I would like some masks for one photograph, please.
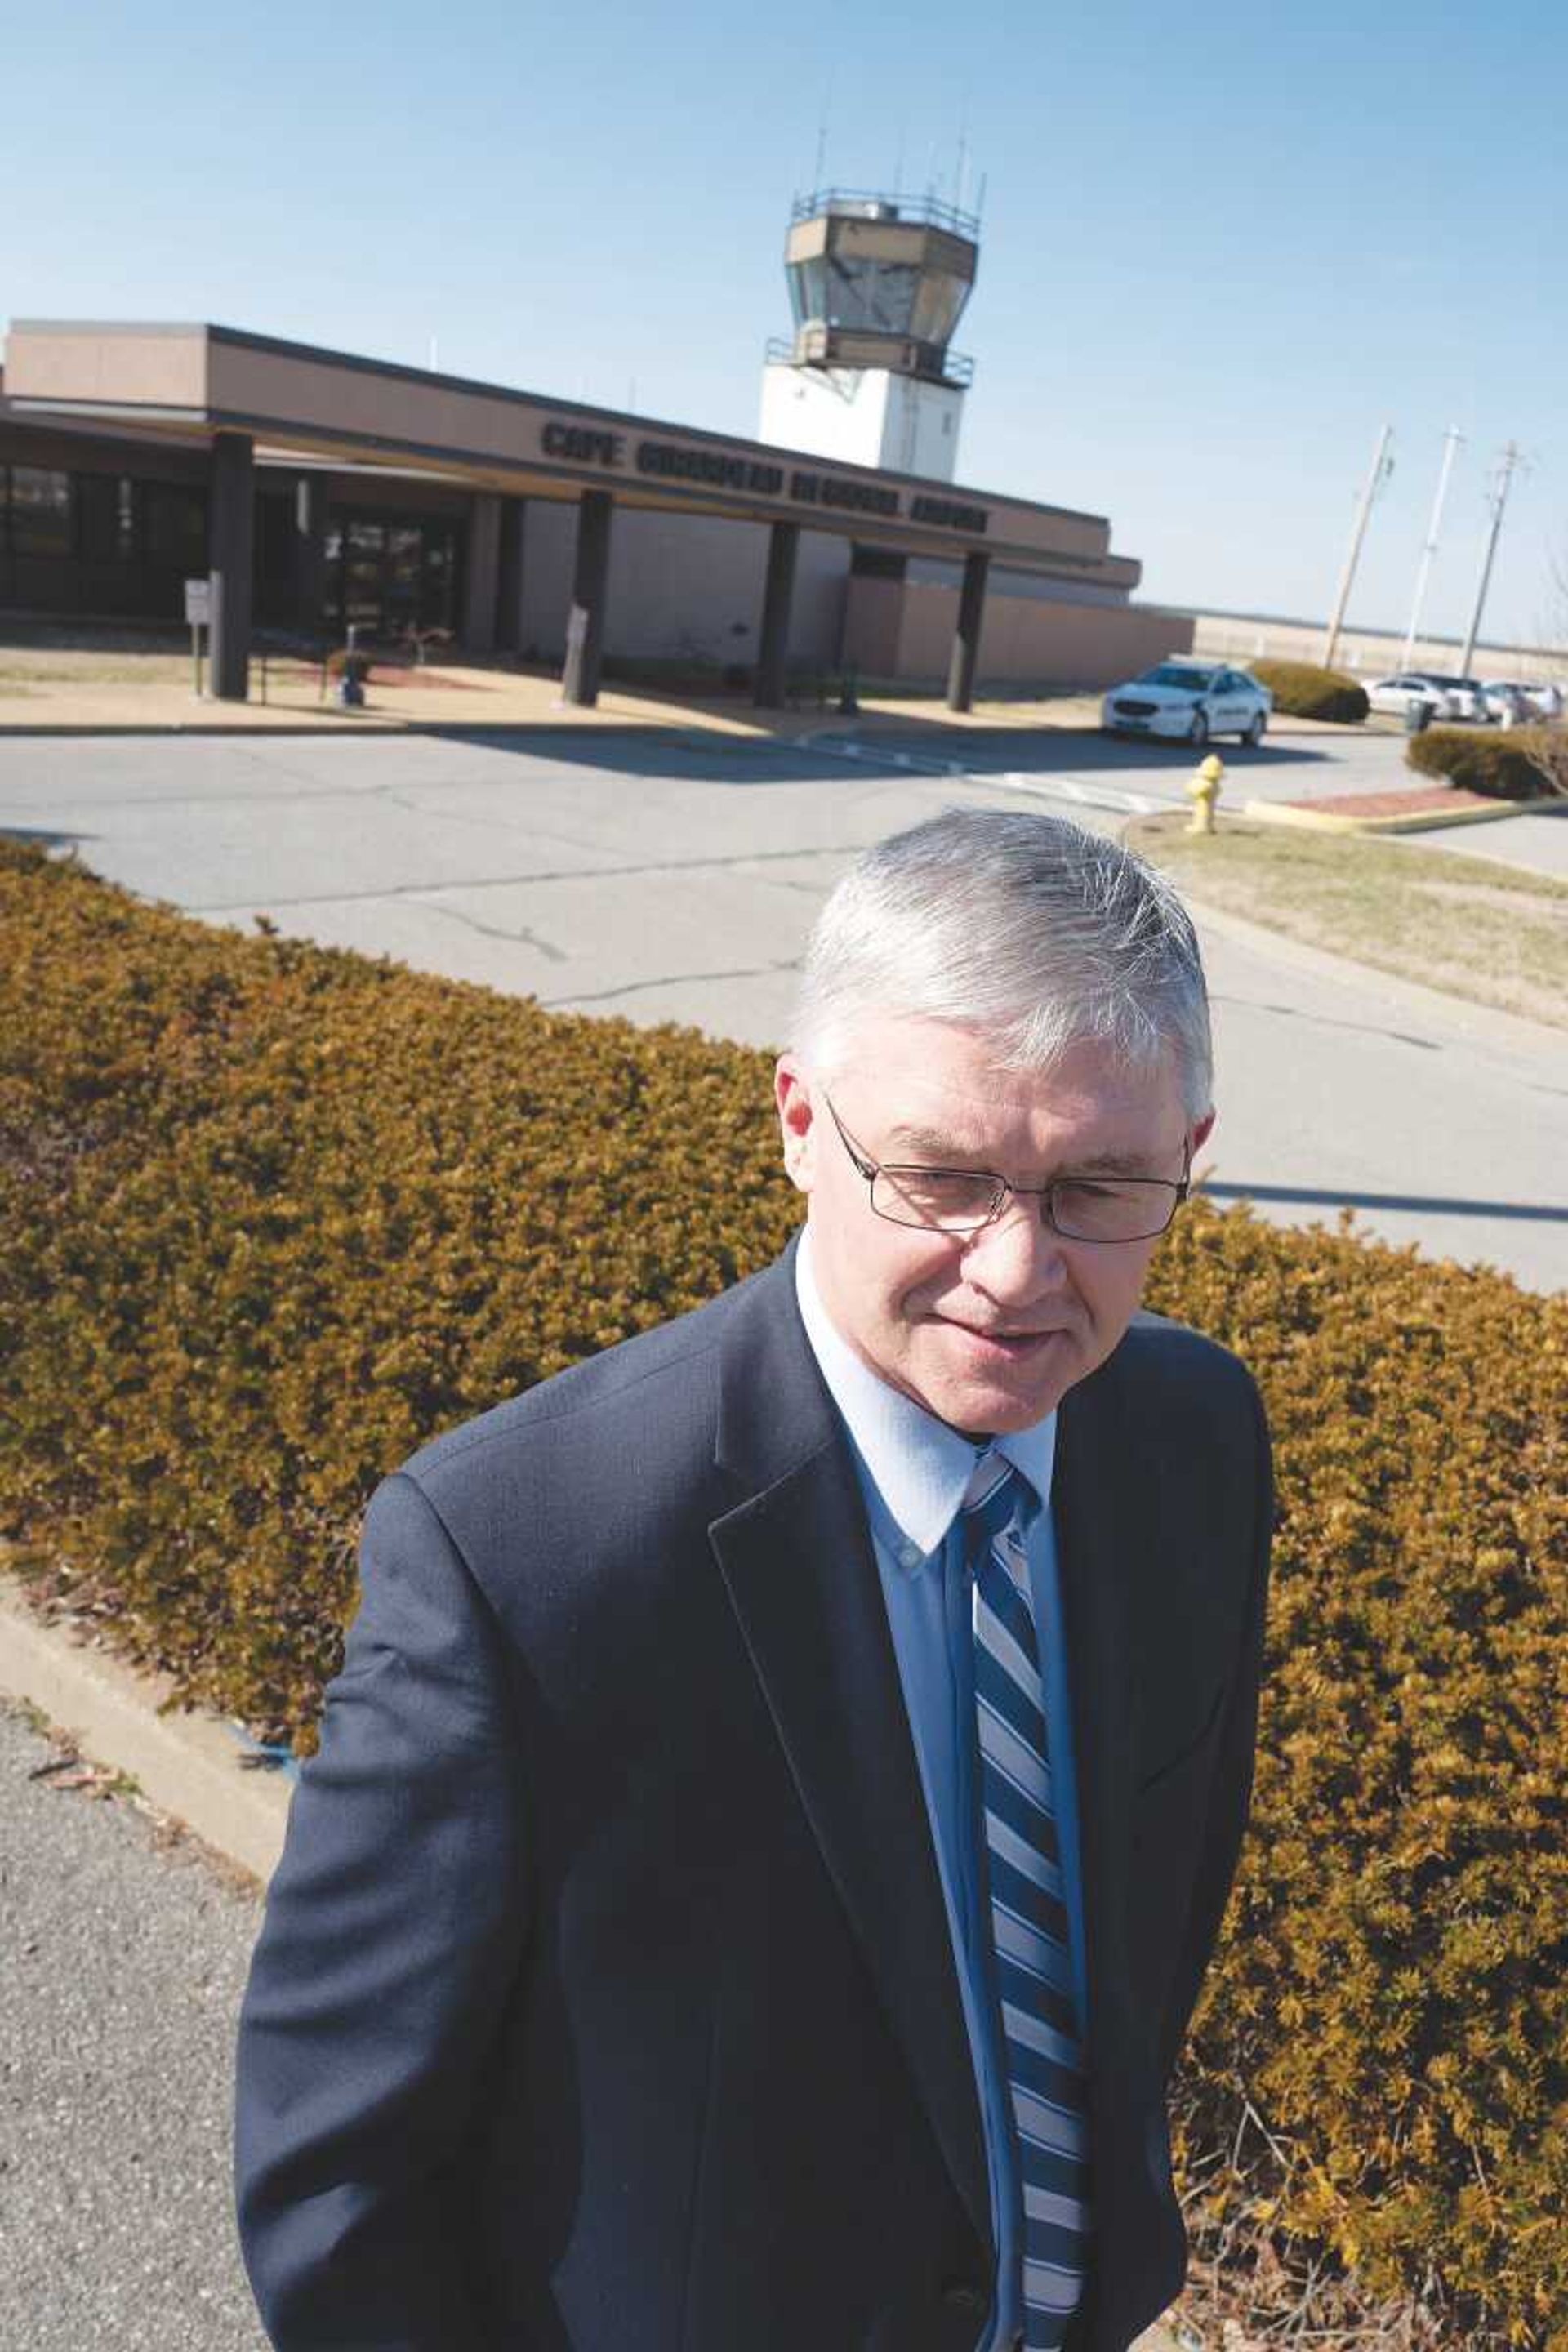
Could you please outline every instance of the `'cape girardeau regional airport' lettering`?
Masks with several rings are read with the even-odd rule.
[[[631,462],[641,475],[771,498],[784,497],[795,503],[862,512],[897,520],[905,514],[902,493],[884,483],[783,467],[766,460],[643,438],[632,445]],[[544,456],[615,470],[626,469],[629,436],[611,429],[551,419],[542,428],[542,446]],[[908,520],[928,526],[983,535],[989,528],[987,509],[959,500],[916,492],[909,500]]]

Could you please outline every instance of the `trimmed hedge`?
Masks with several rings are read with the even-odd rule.
[[[1359,723],[1368,716],[1368,697],[1357,681],[1346,674],[1304,662],[1260,658],[1250,663],[1251,674],[1271,691],[1276,713],[1346,724]]]
[[[130,1649],[173,1668],[186,1690],[305,1745],[354,1599],[353,1546],[359,1509],[374,1480],[429,1432],[715,1291],[777,1250],[798,1206],[776,1163],[764,1056],[688,1033],[564,1016],[342,953],[207,929],[0,841],[0,1519],[47,1566],[62,1558]],[[1185,2171],[1199,2227],[1224,2231],[1238,2199],[1251,2228],[1307,2232],[1352,2263],[1370,2292],[1414,2292],[1446,2302],[1453,2334],[1568,2347],[1568,1769],[1562,1701],[1568,1678],[1568,1302],[1336,1234],[1285,1231],[1197,1204],[1157,1259],[1152,1299],[1240,1349],[1261,1378],[1276,1434],[1281,1515],[1257,1811],[1232,1923],[1201,2012],[1184,2095]],[[1277,2153],[1263,2204],[1225,2165],[1244,2100],[1268,2125]]]
[[[1483,795],[1514,802],[1550,797],[1547,783],[1530,752],[1561,735],[1563,730],[1527,726],[1492,731],[1475,726],[1431,726],[1408,740],[1406,763],[1419,772],[1442,777],[1458,787]]]

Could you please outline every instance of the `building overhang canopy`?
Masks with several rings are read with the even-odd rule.
[[[431,472],[475,489],[568,501],[589,490],[608,490],[625,506],[766,522],[780,520],[928,556],[984,551],[1010,568],[1130,592],[1140,576],[1137,562],[1110,554],[1106,519],[886,471],[826,461],[758,443],[216,326],[17,321],[8,331],[5,374],[5,398],[16,411],[148,432],[199,446],[227,430],[305,458]]]

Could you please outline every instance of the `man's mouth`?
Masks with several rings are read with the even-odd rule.
[[[1061,1334],[1058,1327],[1019,1329],[982,1328],[965,1324],[952,1318],[944,1318],[948,1326],[979,1346],[1010,1355],[1025,1355]]]

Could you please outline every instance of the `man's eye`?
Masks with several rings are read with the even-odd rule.
[[[910,1194],[943,1200],[971,1198],[989,1199],[995,1180],[984,1174],[912,1168],[893,1170],[887,1171],[902,1190]]]

